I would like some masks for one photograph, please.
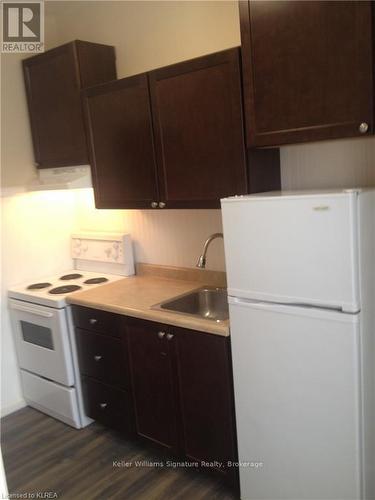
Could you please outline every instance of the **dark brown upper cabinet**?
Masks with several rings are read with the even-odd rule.
[[[262,151],[257,155],[245,152],[242,106],[240,63],[239,49],[235,48],[156,70],[149,73],[127,78],[85,90],[85,107],[90,139],[90,153],[96,204],[97,208],[220,208],[220,197],[279,188],[280,181],[279,158],[275,151]]]
[[[149,96],[149,88],[147,75],[143,74],[87,89],[85,93],[85,109],[89,133],[90,147],[90,161],[92,168],[92,177],[97,208],[149,208],[154,201],[158,199],[158,193],[156,177],[156,165],[153,141],[152,121]]]
[[[240,1],[243,77],[247,138],[247,146],[271,146],[292,143],[364,135],[374,132],[374,46],[373,5],[368,1]]]
[[[35,160],[38,168],[43,168],[69,166],[89,164],[88,150],[81,98],[81,88],[94,85],[116,78],[115,54],[114,47],[81,41],[75,41],[23,60],[23,66],[31,125]]]
[[[228,50],[156,70],[149,74],[155,136],[158,165],[160,198],[171,208],[202,206],[212,207],[223,196],[245,193],[247,184],[246,161],[244,142],[239,52],[238,48]]]

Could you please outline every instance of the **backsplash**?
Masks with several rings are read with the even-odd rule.
[[[95,209],[92,189],[80,191],[77,195],[77,223],[81,231],[123,231],[128,232],[132,235],[136,261],[140,262],[181,267],[194,267],[203,247],[206,238],[213,233],[222,231],[221,212],[217,210],[101,210]],[[210,246],[207,258],[207,269],[225,271],[223,240],[216,240]]]

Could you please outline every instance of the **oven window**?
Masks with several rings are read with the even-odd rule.
[[[52,333],[51,329],[41,326],[24,321],[20,321],[21,325],[22,333],[24,341],[49,349],[53,350],[54,349]]]

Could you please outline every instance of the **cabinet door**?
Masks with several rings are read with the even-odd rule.
[[[247,189],[246,164],[244,146],[239,59],[239,49],[233,49],[152,71],[149,75],[159,173],[160,200],[169,208],[189,208],[220,207],[220,197],[245,193]]]
[[[230,356],[229,338],[181,329],[175,329],[177,344],[177,351],[178,359],[177,363],[183,431],[184,447],[186,455],[193,460],[217,461],[227,465],[227,461],[236,461],[235,429],[232,378]],[[236,473],[233,468],[230,473]]]
[[[240,9],[244,91],[248,146],[262,146],[360,135],[373,132],[373,54],[374,36],[372,32],[372,2],[340,1],[240,1]]]
[[[167,334],[163,325],[146,322],[139,320],[129,321],[128,328],[129,352],[137,431],[141,435],[171,449],[177,449],[176,401],[174,384],[172,343],[167,340]]]
[[[91,162],[96,208],[150,208],[153,201],[158,199],[156,180],[156,173],[147,75],[136,76],[120,80],[88,89],[85,93],[85,108],[89,133]]]
[[[55,167],[69,165],[88,164],[87,148],[80,94],[80,83],[78,71],[78,61],[74,44],[67,44],[32,58],[25,60],[23,64],[33,138],[35,157],[38,167]]]

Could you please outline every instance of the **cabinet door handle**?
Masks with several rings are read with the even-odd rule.
[[[154,202],[151,202],[151,207],[153,208],[157,208],[158,207],[158,203],[156,201],[152,201]]]
[[[96,324],[97,323],[97,319],[93,318],[92,317],[89,321],[90,324]]]
[[[362,122],[359,126],[359,131],[362,135],[363,134],[367,133],[369,127],[368,123],[364,122]]]
[[[158,332],[158,337],[161,339],[163,339],[165,335],[165,332],[161,331]]]
[[[107,407],[107,403],[100,403],[100,407],[101,409],[105,409]]]
[[[159,202],[159,208],[165,208],[166,204],[165,202]]]
[[[94,358],[94,360],[98,362],[99,361],[103,358],[102,357],[101,355],[95,355]]]
[[[167,336],[166,336],[168,341],[171,341],[173,339],[174,335],[169,333],[168,332]]]

